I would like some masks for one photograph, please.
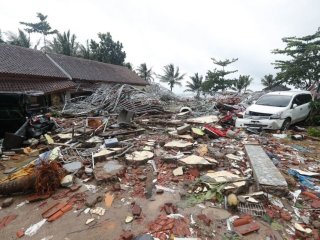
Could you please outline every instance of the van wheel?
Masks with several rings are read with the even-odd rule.
[[[279,130],[283,131],[287,130],[289,127],[291,123],[291,119],[290,118],[286,118],[282,125],[281,129]]]

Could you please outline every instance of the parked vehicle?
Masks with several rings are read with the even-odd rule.
[[[292,124],[305,120],[308,116],[311,110],[309,105],[312,100],[312,94],[308,91],[283,91],[279,92],[271,92],[260,97],[257,101],[247,108],[242,118],[238,118],[236,121],[236,127],[249,127],[254,128],[273,129],[277,129],[286,130]]]

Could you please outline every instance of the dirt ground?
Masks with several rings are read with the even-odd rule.
[[[120,198],[116,198],[111,208],[106,210],[105,215],[99,218],[96,224],[90,227],[84,223],[91,217],[90,213],[86,214],[82,212],[78,217],[78,212],[73,210],[65,214],[60,218],[53,222],[46,222],[33,237],[24,236],[22,239],[32,239],[77,240],[117,240],[124,230],[131,230],[135,236],[148,232],[147,225],[160,214],[160,210],[163,205],[168,202],[175,204],[180,203],[180,197],[178,193],[165,193],[159,195],[155,195],[153,199],[149,200],[140,198],[127,200],[136,202],[142,209],[142,218],[127,224],[124,221],[127,215],[131,213],[130,204],[122,202]],[[16,214],[19,216],[6,227],[0,231],[0,239],[6,240],[19,239],[15,233],[20,229],[26,229],[31,225],[43,220],[41,214],[50,206],[57,202],[50,198],[44,201],[30,203],[18,208],[15,206],[26,200],[24,196],[14,197],[14,202],[9,208],[5,208],[0,211],[0,218],[10,214]],[[260,228],[259,232],[250,234],[242,239],[254,240],[255,239],[266,239],[266,236],[278,236],[274,239],[282,239],[279,234],[274,231],[265,223],[259,221]],[[207,239],[223,239],[222,235],[226,230],[226,221],[219,219],[224,217],[225,212],[220,212],[218,209],[212,218],[216,229],[215,236]],[[194,217],[204,211],[203,207],[196,206],[191,208],[179,209],[179,213],[185,216],[192,214]],[[105,208],[104,202],[100,202],[95,206],[100,206]],[[210,205],[205,205],[205,209],[210,209]],[[212,207],[213,211],[217,209]]]

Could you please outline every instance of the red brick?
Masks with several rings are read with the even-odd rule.
[[[235,231],[243,235],[245,235],[259,230],[260,228],[259,224],[256,222],[254,221],[248,224],[237,227],[234,228]]]
[[[22,229],[20,229],[16,234],[18,238],[20,238],[24,236],[24,230]]]
[[[61,210],[57,211],[57,212],[50,216],[51,217],[46,220],[49,222],[51,222],[56,220],[65,214],[63,213],[65,212],[63,212]]]

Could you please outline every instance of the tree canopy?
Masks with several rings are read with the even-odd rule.
[[[203,80],[203,76],[199,76],[199,74],[197,73],[195,73],[194,76],[192,76],[190,77],[191,81],[187,81],[187,86],[186,84],[187,90],[186,88],[185,92],[192,92],[196,93],[196,98],[199,100],[202,87]]]
[[[270,75],[265,75],[261,80],[262,85],[268,88],[270,88],[279,84],[277,80],[274,78],[272,74],[268,74]]]
[[[52,42],[49,42],[48,49],[49,51],[54,52],[59,54],[63,54],[69,56],[77,56],[79,47],[79,43],[76,40],[76,35],[70,33],[70,30],[67,31],[69,32],[57,33]]]
[[[254,79],[249,76],[251,75],[240,75],[238,79],[235,79],[233,83],[233,87],[232,88],[240,93],[243,89],[244,91],[245,93],[247,89],[250,84],[251,84],[253,80]]]
[[[117,42],[113,41],[111,34],[109,32],[107,33],[98,33],[99,42],[94,41],[96,40],[91,40],[90,44],[91,54],[91,59],[94,60],[106,63],[109,63],[119,65],[123,65],[126,57],[126,52],[122,50],[123,46],[121,42],[117,41]]]
[[[230,71],[226,71],[225,68],[226,67],[231,64],[237,61],[238,60],[237,58],[229,60],[230,59],[221,60],[217,60],[214,58],[212,58],[213,63],[223,68],[221,69],[214,68],[213,71],[210,70],[207,72],[206,79],[202,85],[202,90],[203,92],[211,94],[211,95],[220,90],[225,90],[233,85],[233,80],[226,77],[229,74],[237,72],[237,70]]]
[[[300,88],[308,89],[314,82],[319,80],[320,76],[320,27],[314,34],[301,37],[286,37],[281,40],[287,45],[284,49],[276,49],[272,51],[272,53],[284,56],[284,60],[276,60],[274,64],[275,68],[279,70],[277,74],[277,79],[279,79],[280,83],[286,83],[294,86]]]
[[[11,32],[8,33],[8,38],[7,43],[10,43],[8,44],[19,46],[28,48],[32,46],[31,45],[30,39],[22,30],[18,29],[18,35]]]
[[[167,83],[169,85],[171,92],[175,85],[177,85],[182,86],[181,81],[184,78],[185,74],[180,74],[179,70],[179,66],[175,68],[174,64],[169,64],[163,67],[164,74],[162,75],[158,75],[158,78],[159,76],[161,82]]]
[[[58,33],[59,32],[55,29],[52,29],[50,25],[47,20],[47,18],[48,16],[38,12],[37,14],[37,18],[39,18],[39,22],[34,23],[22,22],[19,23],[25,26],[26,26],[25,31],[30,34],[31,33],[39,33],[43,35],[44,46],[46,46],[46,41],[45,36]]]
[[[148,68],[146,63],[141,63],[136,70],[138,75],[142,78],[149,83],[150,83],[154,80],[153,76],[154,74],[152,70],[152,68]]]

